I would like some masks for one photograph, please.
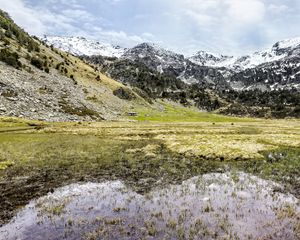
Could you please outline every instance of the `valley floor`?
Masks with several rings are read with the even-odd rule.
[[[0,219],[2,224],[8,223],[15,214],[18,208],[58,188],[77,183],[101,183],[107,181],[120,181],[137,194],[146,195],[155,189],[166,188],[172,184],[180,184],[184,181],[205,174],[234,174],[250,174],[266,180],[271,180],[280,184],[271,191],[282,194],[292,194],[298,202],[300,194],[300,120],[264,120],[226,117],[202,113],[185,112],[181,117],[182,121],[175,117],[178,113],[170,110],[168,116],[155,113],[143,113],[142,117],[133,117],[132,121],[116,122],[49,123],[11,118],[0,118]],[[299,208],[293,208],[290,218],[299,220]],[[299,236],[300,230],[299,222],[293,227],[294,234],[288,236]],[[60,215],[60,209],[54,209],[54,215]],[[231,193],[230,198],[234,198],[235,194]]]

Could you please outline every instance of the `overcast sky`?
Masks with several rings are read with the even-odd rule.
[[[125,47],[130,47],[141,42],[153,42],[172,50],[188,55],[201,50],[226,54],[245,54],[255,50],[263,49],[282,39],[300,36],[300,0],[0,0],[0,8],[8,12],[18,24],[30,33],[38,36],[49,35],[72,36],[80,36],[121,45]]]

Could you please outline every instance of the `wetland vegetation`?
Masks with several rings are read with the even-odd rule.
[[[167,191],[174,186],[180,187],[192,179],[207,175],[213,176],[216,182],[229,174],[233,182],[240,183],[240,176],[248,175],[247,179],[257,177],[258,182],[271,181],[272,189],[265,194],[267,199],[280,198],[293,199],[292,208],[282,213],[286,222],[293,222],[293,229],[278,230],[280,234],[276,237],[286,234],[286,239],[296,239],[299,233],[300,159],[300,122],[296,120],[264,120],[226,117],[218,115],[210,115],[205,113],[181,112],[184,122],[174,121],[177,109],[171,108],[166,113],[150,112],[132,118],[139,121],[105,122],[49,123],[11,118],[0,118],[0,217],[3,231],[9,225],[5,225],[19,212],[20,207],[33,204],[32,200],[40,202],[39,198],[56,192],[57,188],[77,185],[94,184],[113,184],[117,182],[136,196],[144,198],[158,191]],[[191,227],[191,221],[186,225],[178,225],[179,215],[175,215],[175,220],[169,219],[163,214],[164,220],[156,222],[152,215],[162,215],[149,210],[146,217],[143,233],[139,232],[136,236],[145,238],[151,236],[157,239],[169,236],[173,239],[187,239],[188,234],[193,234],[195,229]],[[126,221],[126,217],[135,213],[123,211],[126,206],[116,204],[113,208],[114,217],[104,219],[98,211],[97,216],[100,220],[95,224],[100,228],[91,228],[83,237],[90,239],[99,239],[99,231],[109,233],[106,221],[121,221],[118,223],[107,224],[115,227],[122,225],[123,231],[128,232],[132,223]],[[220,239],[252,239],[259,231],[244,229],[250,235],[244,236],[234,227],[235,223],[231,221],[229,229],[236,229],[230,232],[216,230],[212,233],[210,227],[206,228],[209,234],[220,234]],[[62,201],[39,213],[45,221],[61,214],[69,202]],[[220,216],[219,220],[207,219],[199,224],[226,224],[223,213],[216,211]],[[226,191],[222,198],[234,200],[239,191]],[[247,182],[239,187],[250,191],[250,204],[259,204],[252,199],[257,199],[250,190]],[[172,205],[168,191],[165,195],[168,199],[160,199],[162,208],[166,202]],[[71,215],[63,221],[63,225],[73,225],[73,220]],[[91,210],[104,205],[101,203],[91,202]],[[274,201],[272,209],[280,209],[287,202],[281,202],[277,207]],[[210,206],[202,206],[200,211],[211,212]],[[188,198],[194,196],[193,190],[189,189],[186,194]],[[163,225],[174,231],[165,232]],[[264,214],[260,212],[256,217],[263,218]],[[183,205],[190,209],[189,201]],[[259,185],[258,196],[263,188]],[[117,236],[104,235],[112,239]],[[208,197],[202,191],[202,198]],[[269,205],[269,201],[260,204]],[[47,208],[47,204],[38,207]],[[133,221],[143,221],[138,218]],[[18,217],[13,221],[19,222]],[[111,191],[106,198],[110,198]],[[244,206],[241,201],[239,206]],[[91,213],[94,218],[96,213]],[[205,239],[210,239],[208,234]],[[137,223],[136,227],[142,227]]]

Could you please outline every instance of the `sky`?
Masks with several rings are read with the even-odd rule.
[[[174,51],[190,56],[200,50],[223,54],[241,55],[270,47],[279,40],[300,36],[300,0],[294,0],[0,0],[0,9],[7,11],[17,24],[33,35],[40,36],[46,35],[57,36],[82,36],[87,38],[119,45],[123,47],[131,47],[142,42],[152,42]]]

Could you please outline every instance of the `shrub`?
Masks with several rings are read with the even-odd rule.
[[[19,55],[15,52],[11,52],[6,49],[2,49],[0,55],[0,61],[2,61],[13,67],[18,68],[22,67],[22,65],[20,61],[17,59],[19,59]]]
[[[28,61],[31,60],[31,57],[29,53],[27,53],[25,57]]]
[[[8,56],[6,59],[6,63],[9,65],[13,66],[17,68],[21,66],[19,61],[18,60],[18,59],[13,56]]]
[[[32,40],[30,40],[27,45],[27,48],[29,52],[33,51],[40,52],[40,49],[39,44]]]
[[[135,97],[134,96],[129,90],[123,88],[119,88],[119,89],[113,91],[113,94],[121,99],[128,100],[130,101],[131,100]]]
[[[65,63],[62,62],[60,63],[58,63],[55,68],[58,70],[60,69],[60,67]]]
[[[1,29],[0,31],[0,41],[4,40],[5,39],[5,35]]]
[[[12,33],[10,29],[9,29],[5,31],[5,36],[9,38],[12,38]]]
[[[10,45],[10,41],[8,39],[4,38],[3,42],[4,40],[4,46],[9,46]]]
[[[42,70],[43,70],[43,66],[44,64],[42,60],[36,57],[33,57],[31,60],[31,64],[36,67]]]

